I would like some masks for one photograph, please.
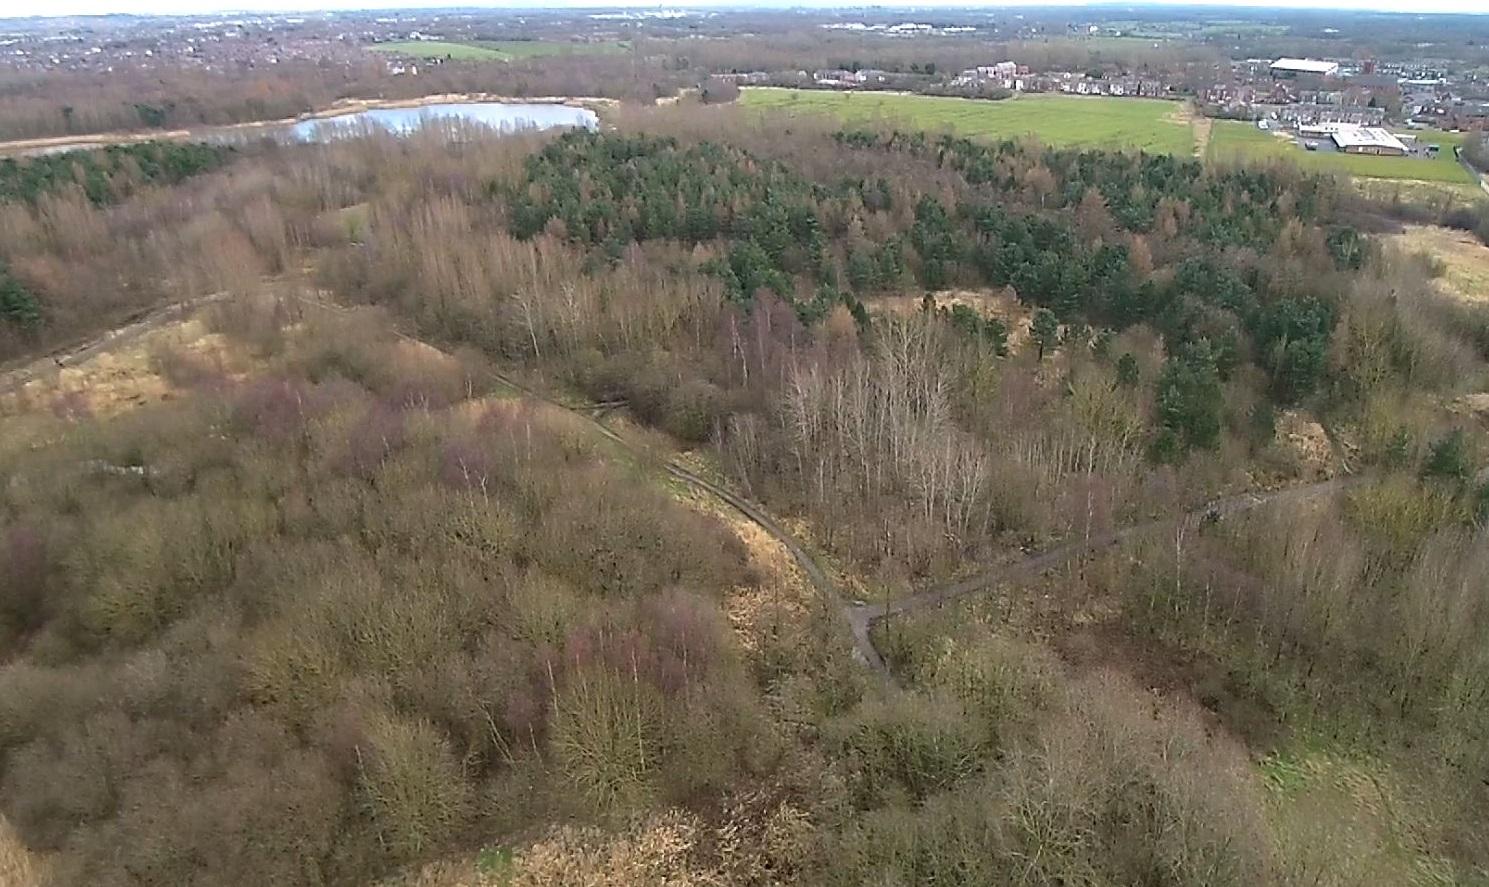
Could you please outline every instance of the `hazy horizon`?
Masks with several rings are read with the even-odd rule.
[[[814,2],[767,2],[745,3],[724,2],[664,3],[624,0],[609,3],[579,2],[534,3],[529,0],[473,2],[450,2],[446,0],[331,0],[324,2],[297,0],[250,0],[238,3],[225,3],[203,0],[59,0],[43,10],[10,9],[15,0],[0,3],[0,19],[106,15],[206,15],[244,13],[310,13],[334,11],[421,9],[521,9],[525,10],[616,9],[737,9],[760,8],[799,9],[867,9],[929,12],[940,9],[974,10],[979,9],[1113,7],[1230,8],[1389,13],[1405,16],[1448,14],[1487,14],[1489,9],[1482,0],[1431,0],[1407,12],[1387,0],[1360,3],[1349,0],[1282,0],[1194,2],[1156,2],[1132,4],[1117,2],[1072,2],[1065,0],[1000,3],[974,2],[952,2],[910,5],[866,5],[860,2],[825,0]]]

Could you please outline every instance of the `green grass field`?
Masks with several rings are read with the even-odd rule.
[[[377,44],[369,47],[374,51],[426,59],[433,58],[448,58],[458,60],[489,61],[507,61],[512,57],[501,51],[476,45],[441,41],[397,41]]]
[[[1306,169],[1333,171],[1365,178],[1429,181],[1474,186],[1474,179],[1453,156],[1453,148],[1462,142],[1463,134],[1428,130],[1417,132],[1419,140],[1441,145],[1441,152],[1437,158],[1382,157],[1306,151],[1291,142],[1259,129],[1253,124],[1240,121],[1216,120],[1213,126],[1207,154],[1209,159],[1224,162],[1266,161],[1275,159],[1292,161]]]
[[[1003,138],[1032,135],[1054,146],[1122,148],[1186,155],[1195,151],[1191,126],[1179,116],[1183,108],[1179,103],[1153,99],[1088,97],[1059,95],[1021,95],[997,102],[955,98],[868,92],[854,93],[760,87],[744,89],[741,101],[747,107],[799,113],[830,113],[847,122],[887,121],[934,132],[945,128],[962,136]]]
[[[548,41],[509,40],[503,41],[450,42],[444,41],[398,41],[375,44],[369,48],[375,51],[427,59],[434,58],[474,61],[509,61],[573,53],[595,54],[620,52],[627,47],[621,43],[572,43]]]
[[[1153,99],[1112,98],[1059,95],[1019,95],[1001,102],[873,92],[848,92],[757,87],[744,89],[740,103],[748,107],[798,113],[829,113],[848,123],[885,121],[932,132],[949,130],[963,136],[1001,138],[1031,135],[1053,146],[1123,148],[1190,156],[1195,150],[1194,134],[1179,103]],[[1478,184],[1454,157],[1453,148],[1462,143],[1463,134],[1429,130],[1417,132],[1418,139],[1442,146],[1437,158],[1381,157],[1305,151],[1294,144],[1242,121],[1214,120],[1206,152],[1207,160],[1223,162],[1289,161],[1309,170],[1338,172],[1358,179],[1432,183],[1466,197],[1474,197]]]

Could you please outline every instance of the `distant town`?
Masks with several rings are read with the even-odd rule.
[[[1066,18],[1054,11],[944,12],[928,19],[807,12],[754,16],[748,12],[655,11],[524,13],[398,11],[159,18],[124,16],[51,20],[14,19],[0,26],[0,74],[27,85],[49,76],[142,75],[198,71],[216,78],[262,80],[266,108],[308,111],[319,99],[287,97],[285,83],[318,82],[321,94],[407,96],[435,90],[404,83],[441,72],[440,88],[490,79],[480,61],[516,62],[495,85],[509,92],[564,91],[556,62],[527,77],[520,66],[542,56],[605,53],[621,56],[629,70],[623,98],[670,99],[693,88],[706,100],[730,100],[740,87],[767,86],[851,92],[899,92],[997,101],[1026,93],[1185,101],[1195,116],[1248,122],[1304,150],[1428,158],[1446,149],[1418,131],[1462,132],[1489,128],[1489,65],[1435,33],[1390,47],[1354,40],[1336,28],[1202,16],[1191,22],[1124,20],[1085,9],[1086,18]],[[191,122],[189,107],[141,100],[135,109],[145,127],[167,127]],[[14,133],[47,132],[40,108]],[[61,108],[66,133],[85,129],[71,105]]]

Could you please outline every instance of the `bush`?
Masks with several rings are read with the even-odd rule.
[[[992,740],[983,726],[974,724],[960,705],[943,695],[904,694],[888,699],[867,702],[848,719],[829,726],[829,741],[849,764],[856,805],[865,809],[904,800],[921,801],[950,787],[979,770],[983,753],[989,749]]]
[[[690,380],[672,390],[668,397],[663,425],[667,432],[686,442],[701,443],[711,438],[718,423],[725,414],[723,392],[716,386],[706,381]]]
[[[465,826],[472,811],[471,789],[449,746],[448,740],[427,721],[413,719],[386,712],[375,712],[366,719],[366,746],[358,746],[358,786],[360,798],[384,848],[396,861],[405,862],[444,846]]]
[[[919,679],[931,686],[953,694],[966,706],[969,716],[982,724],[1003,745],[1026,730],[1054,701],[1059,674],[1058,664],[1047,650],[1037,646],[1000,638],[989,638],[972,643],[941,642],[933,658],[922,669]]]
[[[633,676],[622,676],[602,667],[590,667],[568,675],[553,702],[552,747],[564,777],[576,787],[584,799],[600,811],[615,813],[644,807],[653,791],[652,778],[661,761],[662,705],[655,691]]]
[[[1187,711],[1166,705],[1118,678],[1100,675],[1077,681],[1030,744],[1015,746],[997,767],[930,797],[919,807],[889,807],[858,818],[841,831],[824,856],[823,881],[832,884],[934,884],[938,885],[1027,884],[1158,884],[1193,887],[1276,883],[1263,802],[1253,786],[1244,754],[1208,737],[1204,725]]]
[[[1472,471],[1469,459],[1465,434],[1461,428],[1456,428],[1430,445],[1428,453],[1421,470],[1422,477],[1464,481]]]
[[[1361,487],[1349,494],[1345,514],[1378,545],[1381,554],[1392,560],[1403,560],[1434,531],[1464,519],[1463,504],[1457,500],[1452,491],[1420,483],[1408,477],[1394,476]]]
[[[342,860],[356,859],[362,842],[346,826],[342,789],[320,754],[298,748],[285,732],[262,719],[251,715],[232,719],[209,737],[202,754],[186,762],[166,755],[110,776],[120,808],[115,819],[79,831],[73,851],[62,858],[57,879],[63,884],[112,883],[126,872],[132,885],[200,884],[206,887],[230,887],[244,883],[309,884],[350,875]]]

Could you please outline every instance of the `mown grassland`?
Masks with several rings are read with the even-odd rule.
[[[1138,149],[1151,152],[1187,155],[1195,152],[1195,136],[1179,105],[1165,100],[1054,95],[1020,95],[1000,102],[892,93],[801,90],[762,87],[744,90],[741,101],[748,107],[800,113],[831,113],[846,122],[890,121],[934,132],[945,128],[960,135],[999,138],[1032,135],[1053,146]],[[1204,152],[1207,160],[1223,162],[1291,161],[1307,169],[1337,172],[1357,178],[1438,183],[1461,187],[1467,197],[1477,185],[1455,157],[1452,151],[1464,138],[1460,133],[1421,131],[1417,138],[1442,146],[1437,158],[1381,157],[1304,151],[1288,141],[1245,122],[1216,120]]]
[[[1000,102],[889,93],[852,93],[753,87],[742,92],[745,106],[799,113],[831,113],[848,122],[891,121],[930,131],[948,129],[960,135],[1003,138],[1032,135],[1054,146],[1122,148],[1185,155],[1193,152],[1193,136],[1190,126],[1178,116],[1179,104],[1162,100],[1051,95],[1021,95]]]
[[[427,59],[438,58],[472,61],[508,61],[574,53],[614,53],[624,49],[626,45],[619,43],[592,43],[586,44],[531,40],[458,42],[442,41],[400,41],[380,43],[370,47],[375,51]]]
[[[425,59],[440,58],[476,61],[507,61],[512,57],[499,50],[471,44],[440,41],[397,41],[377,44],[371,47],[373,51]]]

